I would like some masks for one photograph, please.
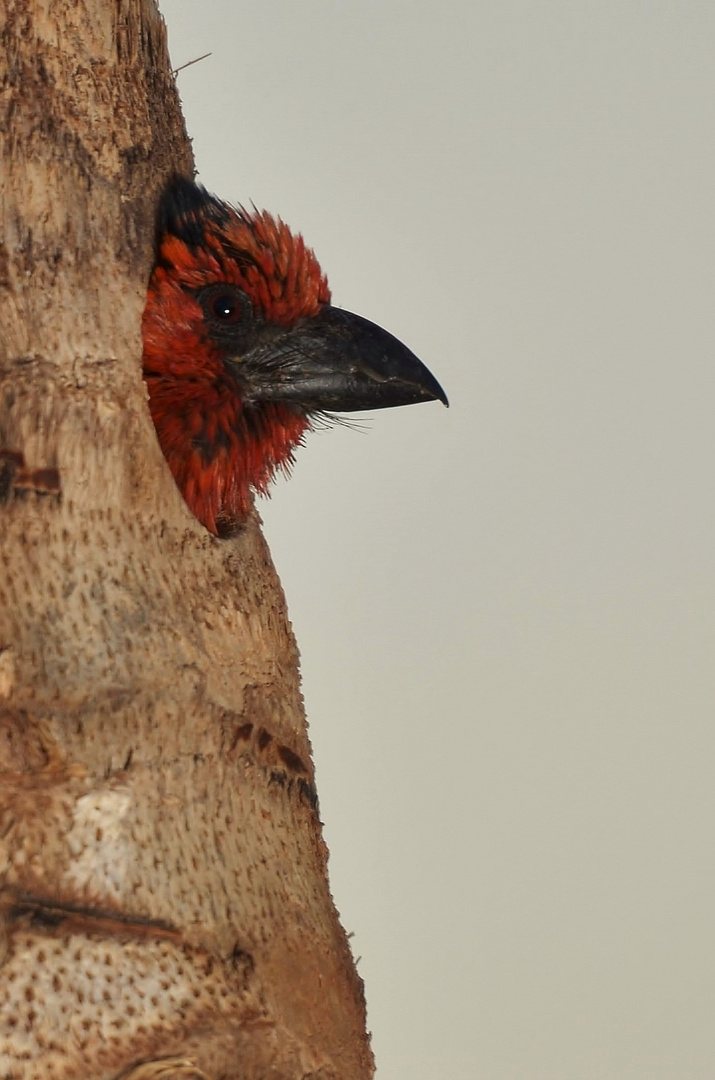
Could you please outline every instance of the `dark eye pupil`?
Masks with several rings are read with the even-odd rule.
[[[221,295],[214,298],[211,303],[212,310],[216,317],[222,320],[229,321],[236,319],[239,314],[239,309],[236,301],[233,297]]]

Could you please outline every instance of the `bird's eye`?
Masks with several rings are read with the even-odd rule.
[[[215,282],[195,292],[195,296],[203,311],[206,330],[217,339],[229,345],[233,349],[250,336],[254,323],[252,303],[244,291],[238,286],[224,282]]]
[[[220,293],[215,295],[210,298],[208,307],[211,313],[215,318],[226,324],[232,324],[238,322],[242,314],[242,306],[236,296],[226,293],[227,294]]]

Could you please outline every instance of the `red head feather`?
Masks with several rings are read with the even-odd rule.
[[[253,312],[236,309],[236,319],[290,328],[302,318],[314,316],[330,301],[330,291],[313,252],[279,220],[265,213],[233,209],[187,181],[177,181],[169,190],[162,205],[157,263],[150,280],[143,322],[144,355],[143,364],[152,414],[162,450],[189,508],[212,533],[228,530],[248,513],[251,489],[265,493],[277,468],[290,468],[294,449],[311,423],[304,409],[271,402],[245,406],[238,374],[241,358],[231,350],[233,364],[226,366],[227,342],[221,340],[207,318],[207,304],[236,302],[238,290],[249,299]],[[229,313],[226,328],[232,325]]]

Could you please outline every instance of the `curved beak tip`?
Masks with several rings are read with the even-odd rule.
[[[419,365],[419,381],[415,380],[415,384],[418,386],[424,395],[422,401],[436,400],[441,402],[445,407],[449,408],[449,401],[445,391],[426,366],[416,359],[418,358],[413,358],[416,365]]]

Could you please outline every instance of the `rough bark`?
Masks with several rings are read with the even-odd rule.
[[[234,540],[216,540],[197,524],[183,504],[156,442],[140,371],[140,320],[151,261],[155,199],[170,172],[190,173],[192,164],[166,48],[164,26],[152,0],[1,0],[0,112],[2,201],[0,383],[0,1076],[16,1078],[204,1077],[209,1078],[365,1078],[373,1074],[360,984],[329,893],[295,648],[279,583],[255,517]]]

